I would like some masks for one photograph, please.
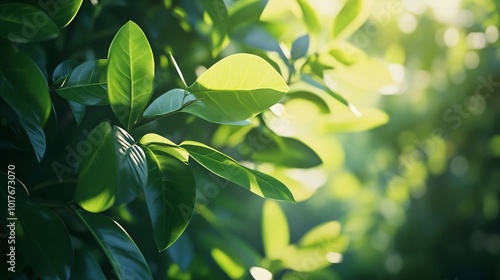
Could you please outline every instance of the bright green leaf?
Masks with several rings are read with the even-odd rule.
[[[295,201],[292,194],[284,184],[270,176],[255,170],[250,169],[241,165],[233,159],[212,148],[200,143],[192,141],[185,141],[180,146],[188,151],[192,158],[194,159],[204,167],[216,175],[241,186],[260,196],[268,198],[293,202]]]
[[[317,226],[311,229],[300,239],[299,243],[301,247],[314,247],[329,243],[334,242],[339,235],[341,230],[341,226],[339,222],[335,221],[330,221]]]
[[[355,31],[362,26],[367,19],[370,13],[373,4],[373,0],[346,0],[344,6],[337,15],[334,20],[333,31],[333,37],[336,39],[341,39],[349,37]]]
[[[111,125],[107,122],[103,122],[92,130],[88,136],[88,140],[93,144],[93,149],[89,155],[83,157],[80,167],[80,173],[78,181],[78,185],[75,196],[75,201],[84,209],[91,212],[100,212],[108,209],[115,203],[115,195],[117,182],[118,164],[115,148],[116,142]]]
[[[307,28],[309,33],[313,36],[316,37],[320,34],[321,30],[321,25],[315,11],[306,0],[297,0],[302,12],[302,16]]]
[[[173,89],[160,96],[151,103],[146,109],[143,116],[146,118],[150,118],[168,114],[175,112],[192,103],[196,101],[193,95],[186,90],[182,89]]]
[[[148,103],[153,91],[154,81],[154,60],[152,51],[148,41],[145,35],[138,25],[129,20],[116,34],[109,48],[107,78],[108,93],[111,106],[115,114],[128,131],[131,129],[142,115]]]
[[[31,5],[20,3],[9,3],[0,5],[0,38],[3,38],[15,43],[24,43],[44,40],[56,37],[59,33],[59,29],[55,22],[43,11]]]
[[[267,258],[274,260],[280,257],[289,245],[289,226],[285,214],[277,202],[273,201],[265,201],[262,212],[262,236],[265,253]]]
[[[236,122],[248,119],[268,108],[281,100],[288,90],[288,86],[276,70],[268,63],[263,59],[257,56],[248,54],[236,54],[223,59],[211,67],[200,76],[188,89],[199,101],[183,109],[183,111],[196,115],[212,122],[223,123]]]
[[[215,261],[224,271],[231,279],[239,279],[243,277],[245,272],[245,271],[244,267],[240,264],[234,261],[233,258],[221,250],[217,248],[213,248],[211,251],[211,255],[212,257]]]
[[[106,256],[119,280],[120,279],[153,279],[146,261],[144,257],[139,249],[131,238],[119,224],[113,220],[101,214],[89,213],[79,208],[76,213],[85,225],[101,248]]]
[[[210,33],[210,39],[212,47],[212,56],[215,57],[223,46],[224,41],[226,37],[227,21],[228,17],[228,13],[227,8],[223,0],[206,0],[202,1],[205,9],[211,19],[212,23],[212,29]]]
[[[266,5],[267,1],[255,0],[249,0],[245,1],[238,1],[229,7],[228,13],[229,15],[227,27],[229,32],[241,26],[253,23],[259,20],[260,16]]]
[[[171,146],[168,140],[160,142],[152,143],[147,139],[141,140],[147,159],[149,174],[149,179],[144,190],[145,196],[153,226],[157,246],[159,251],[164,250],[177,240],[187,226],[193,213],[196,195],[195,183],[193,175],[187,161],[187,156],[181,149]]]
[[[73,69],[60,88],[56,89],[56,92],[61,96],[69,101],[74,101],[87,106],[96,105],[104,105],[109,104],[106,88],[106,81],[107,59],[100,59],[98,60],[85,62]]]
[[[246,141],[250,149],[247,149],[252,160],[277,164],[283,166],[299,168],[308,168],[320,165],[322,162],[318,155],[314,151],[301,141],[294,138],[280,136],[268,129],[262,128],[253,128],[246,136]]]

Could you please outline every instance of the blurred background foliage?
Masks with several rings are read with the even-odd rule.
[[[150,239],[152,229],[143,225],[144,209],[133,203],[113,210],[110,214],[123,225],[141,249],[156,278],[189,279],[266,279],[268,271],[277,279],[500,279],[500,219],[499,215],[500,167],[500,101],[499,2],[492,0],[453,0],[431,1],[389,0],[341,1],[306,0],[146,1],[104,0],[84,2],[74,21],[54,40],[41,43],[29,51],[41,53],[47,69],[54,69],[62,60],[71,59],[82,61],[106,57],[111,38],[127,20],[134,20],[146,32],[157,61],[155,96],[181,84],[168,56],[172,52],[189,85],[213,63],[230,54],[244,52],[260,55],[276,68],[291,86],[290,97],[255,119],[250,127],[213,124],[184,114],[175,115],[133,131],[138,136],[151,129],[163,131],[165,136],[177,143],[185,139],[203,141],[248,165],[282,180],[292,191],[298,203],[294,205],[263,200],[206,173],[197,172],[198,199],[196,212],[184,235],[166,251],[159,254]],[[295,137],[310,146],[321,158],[323,165],[311,168],[291,168],[282,163],[294,161],[293,142],[281,143],[283,137]],[[82,137],[70,114],[61,114],[59,121],[69,130],[67,139],[50,140],[63,147]],[[37,182],[46,173],[53,172],[47,159],[43,168],[28,160],[20,169],[33,170],[30,182]],[[79,129],[90,129],[106,114],[99,108],[91,108]],[[308,252],[307,247],[319,240],[323,243]]]

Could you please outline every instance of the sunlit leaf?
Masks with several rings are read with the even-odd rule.
[[[231,257],[227,254],[221,250],[217,248],[213,248],[211,251],[211,255],[212,257],[215,261],[224,271],[231,279],[238,279],[244,276],[245,271],[244,267],[240,264],[235,262],[232,257]]]
[[[289,245],[289,229],[286,217],[283,211],[277,202],[267,200],[264,204],[262,212],[262,236],[265,253],[267,258],[272,259],[278,259],[284,252]]]
[[[77,102],[83,105],[104,105],[109,104],[106,88],[106,80],[107,60],[103,59],[85,62],[73,69],[62,85],[62,87],[55,90],[61,96],[69,101]]]
[[[226,37],[226,33],[228,18],[228,12],[224,1],[220,0],[207,0],[203,2],[204,7],[211,19],[212,23],[212,29],[210,33],[210,39],[212,47],[212,56],[215,57],[223,46]]]
[[[295,201],[292,194],[284,184],[270,176],[255,170],[250,169],[241,165],[233,159],[212,148],[200,143],[192,141],[184,141],[180,146],[188,151],[192,158],[194,159],[204,167],[213,173],[223,178],[241,186],[260,196],[268,198],[293,202]]]
[[[84,209],[91,212],[100,212],[110,208],[115,203],[115,194],[116,190],[118,165],[115,148],[116,142],[111,125],[107,122],[103,122],[92,130],[88,136],[89,140],[95,141],[95,146],[89,154],[83,157],[80,167],[80,173],[78,181],[78,185],[75,196],[75,201]]]
[[[196,194],[195,183],[193,174],[188,164],[187,154],[183,150],[173,146],[169,140],[154,134],[149,134],[142,138],[140,142],[146,155],[148,167],[149,178],[144,190],[145,196],[153,226],[156,242],[159,251],[164,250],[177,240],[189,223],[194,210]]]
[[[321,25],[315,11],[307,1],[303,0],[297,0],[297,2],[301,8],[303,20],[305,23],[309,33],[313,36],[318,36],[321,31]]]
[[[131,129],[142,115],[148,103],[153,91],[154,77],[154,60],[151,48],[145,35],[138,25],[129,20],[116,34],[109,48],[107,76],[107,83],[109,99],[112,108],[115,114],[125,127],[127,131]]]
[[[22,3],[9,3],[0,5],[0,37],[16,43],[25,43],[50,39],[56,37],[59,33],[59,29],[55,22],[43,11],[33,6]],[[39,22],[43,22],[45,24],[37,24],[32,20],[28,19],[35,19]]]
[[[348,0],[334,19],[333,32],[333,37],[336,39],[340,39],[348,37],[364,23],[368,17],[371,11],[371,8],[373,4],[373,0]]]
[[[327,120],[321,125],[323,131],[328,132],[357,132],[372,129],[385,124],[389,121],[389,116],[384,112],[376,108],[358,108],[362,116],[355,116],[348,110],[339,106],[333,115],[329,116]]]
[[[199,101],[183,109],[183,111],[196,115],[212,122],[221,123],[225,123],[242,121],[252,117],[278,102],[285,95],[288,90],[288,86],[276,70],[263,59],[257,56],[248,54],[236,54],[223,59],[211,67],[200,76],[188,89]]]
[[[124,229],[117,223],[113,220],[101,214],[90,213],[80,209],[75,211],[90,232],[106,256],[112,267],[115,275],[120,279],[153,279],[146,261],[141,252],[134,242]]]
[[[169,114],[175,112],[192,103],[196,101],[193,95],[186,90],[182,89],[172,89],[165,93],[160,96],[151,103],[146,109],[143,116],[146,118],[152,118],[158,116]]]

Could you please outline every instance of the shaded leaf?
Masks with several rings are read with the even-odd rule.
[[[154,62],[152,50],[145,35],[138,25],[129,20],[116,34],[109,48],[107,78],[107,82],[109,99],[112,109],[127,131],[131,129],[142,115],[148,103],[153,91],[154,79]]]
[[[268,1],[254,0],[247,1],[237,1],[229,8],[228,13],[229,15],[227,27],[229,32],[241,26],[253,23],[259,20],[260,16],[266,5]]]
[[[255,170],[250,169],[241,165],[233,159],[212,148],[200,143],[192,141],[184,141],[180,146],[188,151],[192,158],[194,159],[204,167],[218,176],[230,181],[243,187],[260,196],[273,199],[289,201],[290,202],[295,202],[292,194],[284,184],[270,176]]]
[[[148,118],[169,114],[175,112],[192,103],[196,101],[193,95],[183,89],[172,89],[165,93],[160,96],[151,103],[146,109],[144,113],[143,117]]]
[[[187,271],[193,260],[194,254],[195,254],[192,242],[187,233],[183,233],[168,249],[167,252],[170,257],[172,261],[176,263],[182,271]]]
[[[33,6],[22,3],[10,3],[0,5],[0,37],[16,43],[25,43],[50,39],[56,37],[59,33],[59,29],[55,22],[43,11]]]
[[[310,37],[306,34],[297,38],[292,44],[291,53],[291,59],[296,60],[303,57],[307,54],[309,46],[310,41]]]
[[[99,245],[113,268],[115,274],[120,279],[153,279],[146,261],[144,257],[139,249],[131,238],[120,225],[113,220],[101,214],[89,213],[79,208],[76,213]]]
[[[66,60],[62,62],[55,68],[55,69],[52,75],[53,86],[57,86],[58,87],[62,85],[64,81],[69,75],[73,69],[77,67],[79,64],[77,61],[73,60]]]
[[[70,107],[72,111],[74,116],[78,126],[79,125],[80,125],[82,121],[86,110],[86,106],[74,101],[68,101]]]
[[[190,220],[194,210],[196,191],[193,174],[187,162],[188,160],[187,154],[183,150],[173,146],[169,140],[154,134],[148,134],[142,138],[140,142],[145,152],[148,166],[149,178],[144,190],[147,204],[153,226],[156,242],[159,251],[164,250],[177,240],[187,226]]]
[[[199,101],[183,109],[183,111],[196,115],[212,122],[221,123],[239,122],[252,117],[273,105],[281,100],[288,90],[288,86],[276,70],[268,63],[263,59],[257,56],[248,54],[237,54],[225,58],[215,64],[202,74],[188,89]]]
[[[56,92],[61,96],[69,101],[74,101],[84,105],[104,105],[109,104],[106,88],[106,81],[107,59],[98,59],[100,60],[88,61],[83,63],[73,69],[60,88],[56,88]]]
[[[318,155],[309,147],[298,139],[287,137],[282,137],[268,129],[255,127],[246,136],[246,142],[251,149],[248,150],[252,153],[249,155],[253,160],[261,162],[267,162],[289,167],[302,168],[308,168],[320,165],[322,162]]]
[[[85,280],[89,279],[100,280],[106,280],[106,278],[100,267],[99,263],[95,257],[87,250],[76,250],[75,253],[75,259],[73,269],[71,275],[71,280]]]

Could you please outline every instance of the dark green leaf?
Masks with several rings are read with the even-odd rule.
[[[83,157],[80,167],[80,173],[75,197],[75,201],[84,209],[91,212],[101,212],[111,207],[115,201],[115,194],[116,190],[118,165],[116,153],[116,142],[111,125],[107,122],[103,122],[93,129],[88,136],[89,142],[93,144],[93,148],[89,154]]]
[[[70,276],[73,259],[72,247],[69,235],[65,226],[61,219],[50,209],[32,204],[26,201],[21,203],[18,199],[16,210],[18,220],[16,224],[17,241],[16,243],[23,256],[27,261],[37,272],[41,278],[48,279],[68,279]]]
[[[134,199],[143,188],[145,186],[148,179],[148,170],[144,151],[137,145],[136,145],[134,140],[126,131],[119,127],[113,126],[113,132],[117,140],[116,145],[116,156],[118,165],[117,180],[115,199],[115,204],[127,203]]]
[[[45,153],[46,149],[46,138],[45,133],[42,127],[33,123],[25,121],[22,119],[20,119],[20,122],[24,129],[30,141],[34,151],[37,157],[38,161],[41,161]]]
[[[183,233],[178,239],[178,240],[169,247],[167,251],[168,254],[172,260],[172,261],[176,263],[182,271],[187,271],[192,262],[195,253],[192,242],[187,233]]]
[[[131,129],[142,115],[148,103],[153,91],[154,79],[154,60],[152,51],[148,41],[145,35],[138,25],[129,20],[116,34],[109,48],[107,78],[108,93],[111,106],[115,114],[128,131]]]
[[[74,116],[78,126],[79,125],[80,125],[82,121],[86,110],[86,106],[74,101],[68,101],[69,104]]]
[[[183,109],[183,111],[196,115],[212,122],[221,123],[227,123],[243,121],[252,117],[273,105],[281,100],[288,90],[288,87],[279,73],[268,63],[263,59],[257,56],[248,54],[237,54],[225,58],[211,67],[200,76],[188,89],[199,101]]]
[[[142,138],[140,142],[143,146],[146,156],[149,172],[148,182],[144,190],[149,211],[153,226],[157,246],[159,251],[164,250],[177,240],[187,226],[190,220],[194,210],[196,191],[194,177],[192,172],[188,164],[188,157],[187,153],[168,140],[156,134],[148,134]]]
[[[74,68],[76,68],[79,64],[77,61],[73,60],[66,60],[62,62],[61,62],[55,69],[52,75],[52,81],[54,82],[54,86],[61,86],[65,80],[69,75]]]
[[[51,1],[39,1],[37,2],[48,14],[57,25],[60,28],[67,26],[73,19],[76,15],[83,1],[84,0],[67,0],[65,1],[53,1],[53,5],[47,4]]]
[[[307,53],[309,46],[310,41],[309,39],[309,35],[306,34],[298,38],[293,42],[291,50],[291,58],[294,60],[304,57]]]
[[[214,174],[241,186],[260,196],[268,198],[293,202],[295,201],[292,194],[286,186],[274,178],[258,171],[250,169],[241,165],[233,159],[212,148],[200,143],[192,141],[185,141],[180,146],[188,151],[192,158]]]
[[[50,39],[56,37],[59,33],[59,29],[55,22],[43,11],[30,5],[21,3],[9,3],[0,5],[0,37],[16,43],[24,43]]]
[[[175,112],[192,103],[196,100],[193,95],[186,90],[182,89],[173,89],[163,94],[153,101],[146,109],[143,116],[146,118],[150,118]]]
[[[252,152],[249,156],[256,161],[272,163],[288,167],[303,168],[308,168],[320,165],[322,162],[319,156],[312,149],[302,142],[294,138],[282,137],[276,134],[272,131],[266,128],[259,128],[255,127],[246,135],[246,143],[252,148],[248,150]]]
[[[103,59],[85,62],[73,69],[60,88],[56,89],[56,91],[59,95],[68,100],[77,102],[83,105],[104,105],[109,104],[106,88],[106,78],[107,60]]]
[[[101,214],[89,213],[79,208],[76,213],[90,232],[103,251],[114,270],[114,274],[120,279],[152,279],[151,273],[144,257],[139,249],[131,238],[120,225],[113,220]]]
[[[73,269],[71,275],[71,280],[86,280],[90,279],[97,280],[106,280],[106,278],[100,267],[99,263],[95,257],[87,250],[76,250],[75,253],[75,258]]]

